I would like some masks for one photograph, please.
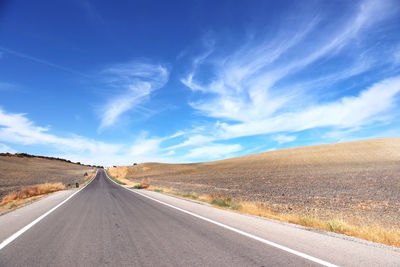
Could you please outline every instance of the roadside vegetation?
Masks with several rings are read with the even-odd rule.
[[[19,207],[33,202],[51,193],[63,190],[72,188],[76,188],[76,184],[71,184],[65,185],[59,182],[57,183],[46,183],[35,185],[23,187],[18,190],[10,192],[1,199],[0,204],[0,214],[5,212],[8,210],[15,209]],[[86,174],[85,178],[78,182],[79,187],[81,187],[89,182],[94,176],[96,172],[90,172]]]
[[[15,191],[11,192],[2,198],[0,205],[3,205],[11,203],[20,200],[22,200],[36,196],[42,195],[66,189],[65,185],[61,183],[47,183],[43,184],[26,187],[24,187],[18,191]]]
[[[132,189],[147,189],[150,187],[150,183],[148,179],[142,179],[140,183],[133,182],[128,179],[124,178],[126,175],[125,171],[127,170],[123,167],[116,168],[114,167],[115,168],[110,168],[106,171],[109,178],[110,178],[117,183],[128,187]]]
[[[108,176],[113,180],[119,184],[128,186],[129,187],[139,186],[138,185],[138,183],[134,182],[131,181],[125,178],[127,169],[124,167],[121,167],[117,168],[110,168],[106,170]]]
[[[133,189],[148,189],[150,186],[149,180],[147,179],[143,179],[139,184],[135,185],[132,187],[130,188]]]
[[[66,189],[66,186],[61,183],[46,183],[32,186],[24,187],[17,191],[13,191],[9,193],[3,197],[0,203],[0,214],[9,211],[7,210],[15,209],[21,206],[28,204],[37,200],[50,193]]]
[[[107,174],[109,177],[110,178],[117,183],[121,185],[125,185],[127,184],[123,182],[118,179],[112,175],[107,171]]]
[[[84,186],[91,181],[94,177],[96,173],[96,171],[92,171],[92,172],[85,173],[88,174],[82,179],[78,182],[77,182],[79,186],[79,187],[83,187]],[[76,188],[76,183],[74,184],[69,184],[67,185],[67,189],[68,189]]]
[[[400,247],[400,229],[395,227],[390,228],[377,224],[370,224],[364,223],[360,220],[355,219],[351,222],[346,220],[335,214],[332,214],[331,218],[325,219],[321,218],[318,214],[309,212],[308,213],[292,211],[291,213],[280,213],[274,211],[264,203],[258,202],[251,202],[236,200],[230,198],[219,194],[199,195],[192,192],[180,192],[171,188],[150,186],[148,189],[156,192],[169,194],[208,203],[216,207],[220,208],[233,210],[241,213],[259,216],[284,222],[301,225],[307,228],[312,228],[347,235],[378,243],[387,244],[385,245]]]

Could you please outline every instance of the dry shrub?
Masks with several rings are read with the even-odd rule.
[[[24,199],[31,197],[45,194],[65,189],[65,186],[61,183],[44,183],[46,184],[42,184],[26,187],[24,187],[18,191],[15,191],[11,192],[5,196],[3,198],[0,204],[1,205],[7,204],[16,201]]]
[[[140,184],[140,186],[142,189],[146,189],[149,188],[150,184],[149,180],[147,179],[143,179]]]

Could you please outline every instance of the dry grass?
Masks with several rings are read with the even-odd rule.
[[[243,213],[265,217],[285,222],[292,223],[308,227],[342,234],[392,246],[400,247],[400,229],[393,227],[387,227],[382,225],[376,224],[371,225],[360,217],[356,221],[354,217],[352,222],[346,220],[339,214],[332,214],[330,219],[326,219],[320,218],[316,213],[299,213],[295,211],[289,214],[279,213],[275,212],[263,203],[247,202],[239,202],[240,207],[238,211]]]
[[[0,202],[0,215],[12,209],[16,209],[26,204],[28,204],[38,200],[50,193],[66,189],[72,188],[76,188],[75,183],[65,186],[61,183],[46,183],[32,186],[24,187],[19,190],[11,192],[4,196]],[[87,172],[88,176],[82,180],[78,182],[79,186],[81,187],[85,185],[91,181],[94,177],[96,172],[92,170],[91,172]]]
[[[1,215],[11,210],[17,209],[18,208],[26,204],[28,204],[38,200],[45,196],[46,195],[40,195],[38,196],[30,197],[28,198],[14,201],[11,203],[3,205],[0,205],[0,215]]]
[[[343,234],[374,242],[380,243],[392,246],[400,247],[400,229],[394,227],[390,228],[382,225],[376,224],[371,225],[365,222],[360,218],[351,222],[347,221],[339,214],[331,214],[331,218],[328,219],[320,218],[317,213],[306,213],[295,211],[288,213],[281,213],[274,211],[264,203],[260,202],[236,201],[228,197],[214,194],[204,195],[199,195],[195,193],[191,193],[179,192],[173,189],[165,187],[155,187],[151,186],[147,189],[154,191],[196,200],[206,202],[220,208],[234,210],[241,213],[259,216],[284,222],[296,224],[311,228]]]
[[[140,186],[142,189],[146,189],[150,187],[150,183],[148,179],[144,179],[140,182]]]
[[[56,183],[60,182],[66,185],[71,184],[75,185],[76,182],[80,183],[85,177],[83,176],[85,172],[91,173],[94,169],[94,168],[82,165],[70,163],[64,161],[45,159],[43,158],[6,156],[2,155],[0,158],[0,200],[4,196],[13,191],[18,191],[24,187],[47,183]]]
[[[3,197],[1,203],[0,201],[0,205],[5,205],[13,202],[18,201],[32,197],[46,194],[66,189],[66,187],[61,183],[44,183],[46,184],[41,184],[27,187],[23,187],[22,189],[8,193],[7,195]]]
[[[132,187],[138,185],[138,183],[134,182],[131,181],[125,178],[127,173],[128,169],[127,167],[111,167],[107,169],[107,174],[108,172],[109,177],[113,179],[120,184],[125,185],[129,186],[127,187]]]
[[[127,174],[128,168],[126,167],[112,167],[107,170],[108,176],[118,183],[122,185],[125,185],[132,188],[137,189],[146,189],[150,187],[150,183],[149,179],[145,179],[147,178],[141,180],[140,183],[132,182],[132,181],[125,178],[126,174]]]

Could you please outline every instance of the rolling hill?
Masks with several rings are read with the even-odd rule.
[[[217,194],[243,201],[252,201],[263,204],[280,213],[301,212],[307,214],[318,213],[319,217],[350,217],[356,220],[362,219],[390,226],[396,225],[400,226],[398,215],[400,208],[400,138],[381,139],[293,148],[261,153],[218,161],[188,164],[177,164],[147,163],[123,167],[113,168],[109,171],[135,182],[148,178],[153,186],[166,187],[182,192],[193,192],[199,194]]]
[[[93,170],[93,167],[69,162],[65,160],[53,158],[34,156],[26,154],[0,154],[0,199],[9,192],[17,190],[25,186],[40,184],[48,182],[51,183],[61,182],[66,185],[69,184],[73,184],[82,180],[84,173]]]

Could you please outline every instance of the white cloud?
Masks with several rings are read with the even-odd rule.
[[[173,139],[184,135],[186,133],[183,131],[179,131],[175,133],[174,134],[169,136],[168,139]]]
[[[115,144],[110,144],[90,139],[75,135],[71,135],[68,137],[62,137],[51,134],[48,128],[37,126],[23,114],[8,113],[1,109],[0,110],[0,141],[9,144],[26,145],[24,146],[39,145],[52,148],[62,155],[75,155],[75,157],[79,156],[79,161],[94,164],[100,164],[113,161],[114,160],[108,156],[119,153],[123,147],[123,146]],[[95,157],[98,155],[104,155],[104,160],[100,163],[96,162],[91,156]]]
[[[243,46],[230,53],[226,49],[221,54],[213,42],[207,44],[206,52],[195,58],[191,72],[180,81],[202,98],[191,101],[190,105],[197,111],[213,120],[206,120],[205,125],[198,121],[192,130],[179,131],[166,137],[156,137],[143,134],[125,144],[112,144],[75,135],[60,136],[52,134],[50,128],[37,125],[24,114],[8,113],[0,109],[0,143],[0,149],[10,149],[9,145],[41,145],[53,148],[62,157],[93,164],[131,164],[135,162],[158,161],[167,162],[195,160],[208,160],[231,156],[238,152],[243,153],[242,147],[235,139],[232,144],[217,144],[218,141],[263,134],[272,134],[271,138],[280,144],[296,141],[295,132],[328,126],[332,136],[348,133],[378,121],[390,121],[391,111],[397,106],[400,89],[400,76],[383,80],[368,87],[351,91],[346,88],[331,91],[340,93],[323,99],[320,95],[332,93],[326,87],[373,69],[380,64],[399,63],[398,52],[391,52],[395,57],[372,59],[362,45],[363,38],[368,35],[366,31],[390,15],[392,9],[390,1],[364,1],[351,17],[347,12],[335,22],[335,26],[321,29],[326,23],[321,14],[297,24],[292,22],[281,29],[277,29],[277,37],[262,41],[257,38],[242,42]],[[142,62],[112,65],[100,72],[102,83],[110,88],[108,100],[101,112],[99,130],[114,125],[126,112],[141,109],[145,114],[150,111],[141,105],[149,100],[153,92],[165,86],[169,78],[169,70],[164,65]],[[73,72],[60,66],[33,57],[0,47],[1,51],[66,71]],[[333,65],[333,70],[323,71],[314,66],[336,58],[348,60],[344,66]],[[201,81],[205,74],[209,77],[206,81]],[[172,146],[177,140],[182,142]],[[168,141],[169,148],[164,146]],[[309,75],[301,75],[303,71]]]
[[[280,132],[293,132],[320,127],[329,127],[346,128],[357,127],[386,119],[388,114],[396,104],[400,90],[400,76],[398,76],[378,83],[363,91],[358,96],[350,97],[344,97],[337,101],[311,106],[303,110],[285,113],[256,122],[247,122],[235,124],[229,124],[225,123],[219,124],[220,130],[219,136],[222,138],[228,139],[237,137]]]
[[[49,133],[50,129],[45,127],[38,126],[32,121],[27,118],[25,114],[8,113],[0,108],[0,142],[7,143],[4,144],[0,143],[0,151],[9,152],[13,153],[17,152],[5,144],[13,144],[29,146],[37,145],[54,150],[52,155],[88,164],[103,165],[109,166],[117,164],[120,165],[129,165],[135,162],[157,161],[164,162],[172,162],[180,160],[173,156],[175,152],[171,150],[164,151],[161,147],[161,143],[167,140],[183,134],[178,132],[174,135],[163,138],[148,138],[146,134],[142,134],[136,138],[129,144],[111,144],[75,135],[70,135],[66,137],[62,137]]]
[[[180,144],[169,147],[168,149],[175,149],[190,146],[197,146],[202,145],[206,143],[208,143],[214,140],[214,138],[207,136],[197,134],[197,135],[190,136],[188,139],[181,143]]]
[[[223,157],[227,157],[231,156],[231,154],[239,151],[242,150],[242,146],[238,144],[210,144],[212,145],[203,146],[191,149],[187,155],[185,157],[189,159],[206,159],[210,160],[215,159],[220,159]]]
[[[310,20],[305,19],[302,25],[290,25],[277,33],[276,37],[257,44],[250,42],[230,54],[223,53],[223,57],[208,53],[199,60],[195,60],[193,71],[180,81],[192,90],[203,93],[203,98],[189,103],[193,108],[208,117],[218,119],[214,126],[197,134],[205,140],[228,140],[233,138],[263,134],[271,134],[283,132],[294,132],[321,127],[331,127],[341,129],[358,127],[390,118],[390,110],[395,106],[400,87],[400,78],[396,77],[379,82],[362,91],[345,96],[346,88],[339,89],[341,96],[331,95],[328,101],[323,97],[332,92],[323,92],[324,88],[375,68],[381,64],[388,64],[394,59],[380,57],[376,59],[369,56],[368,47],[364,50],[359,43],[368,33],[367,29],[378,27],[379,23],[394,14],[393,1],[362,1],[353,15],[345,17],[328,30],[319,24],[323,19],[319,14]],[[315,64],[339,58],[344,55],[348,56],[348,61],[345,66],[321,72],[315,71]],[[212,71],[212,82],[201,82],[202,65]],[[175,148],[191,144],[197,137],[191,136]],[[298,73],[303,71],[311,71],[317,75],[308,75],[301,79]],[[281,143],[291,141],[283,136],[275,136],[276,141]]]
[[[133,109],[148,99],[151,93],[158,89],[162,88],[168,81],[169,73],[165,66],[138,62],[131,62],[133,63],[115,65],[102,71],[103,78],[109,86],[123,92],[117,95],[112,96],[101,112],[101,119],[100,130],[113,125],[122,114]]]
[[[158,138],[148,139],[141,137],[136,140],[135,144],[132,145],[129,149],[129,155],[133,157],[141,157],[144,155],[151,155],[158,154],[162,140]]]
[[[0,153],[16,153],[17,151],[4,144],[0,143]]]
[[[382,1],[365,1],[360,6],[358,11],[355,15],[344,22],[341,29],[331,32],[318,42],[312,34],[320,20],[315,18],[298,26],[297,30],[293,31],[293,25],[279,34],[275,40],[269,40],[259,44],[253,44],[249,43],[237,51],[223,58],[212,58],[207,62],[205,58],[213,56],[208,53],[199,60],[195,59],[193,72],[180,81],[194,91],[200,91],[207,94],[206,98],[198,101],[194,101],[190,103],[193,108],[210,117],[245,122],[262,120],[297,102],[299,98],[305,97],[304,92],[291,90],[294,86],[287,88],[275,86],[278,82],[306,68],[327,55],[332,56],[346,46],[367,28],[385,18],[389,5]],[[214,65],[216,78],[207,84],[195,81],[198,70],[203,62]],[[331,75],[330,80],[343,79],[364,72],[370,68],[371,64],[355,64],[335,75]],[[288,40],[287,36],[292,36]]]
[[[37,126],[27,118],[25,114],[8,113],[0,109],[0,141],[22,145],[48,145],[53,146],[62,151],[98,152],[107,151],[114,152],[117,148],[116,146],[96,141],[79,136],[73,135],[69,137],[61,137],[48,133],[49,129],[45,127]]]
[[[273,140],[277,142],[279,143],[277,144],[282,144],[292,142],[295,140],[296,140],[296,136],[292,136],[284,135],[280,134],[282,135],[273,136],[272,139]]]

